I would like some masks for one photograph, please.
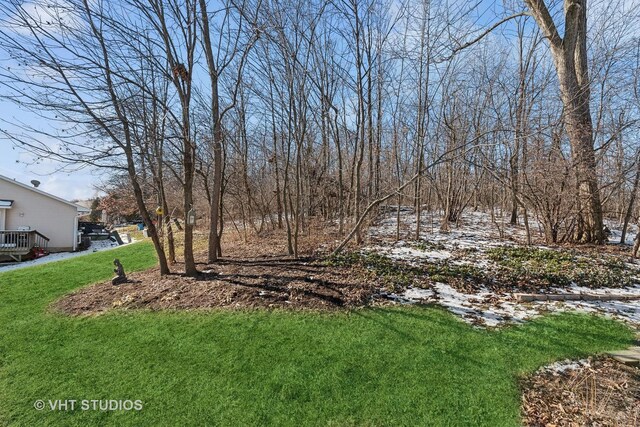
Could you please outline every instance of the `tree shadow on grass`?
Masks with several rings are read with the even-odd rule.
[[[634,343],[633,331],[625,325],[617,321],[594,315],[571,313],[551,314],[520,325],[512,325],[492,330],[482,329],[469,325],[442,307],[434,306],[421,306],[419,307],[377,308],[370,310],[361,310],[354,313],[380,325],[388,331],[414,343],[421,342],[426,346],[430,344],[429,334],[439,334],[453,337],[450,341],[446,353],[450,357],[464,364],[483,365],[498,362],[492,358],[501,359],[513,372],[520,373],[531,371],[551,362],[567,358],[580,358],[600,352],[624,348]],[[409,327],[417,322],[427,324],[431,327],[427,330]],[[485,351],[488,348],[500,349],[486,356]],[[402,318],[407,320],[398,322]]]

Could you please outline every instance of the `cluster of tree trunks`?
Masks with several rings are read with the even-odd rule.
[[[10,58],[0,69],[8,100],[46,119],[45,128],[9,120],[3,133],[34,156],[106,170],[111,179],[104,205],[116,208],[118,200],[133,200],[158,253],[161,274],[167,274],[180,256],[187,275],[198,274],[193,251],[195,224],[185,220],[190,211],[198,213],[198,225],[208,229],[208,262],[216,262],[222,255],[221,237],[225,226],[244,237],[270,229],[286,233],[288,254],[298,257],[300,239],[317,221],[332,222],[343,238],[338,251],[351,239],[363,242],[365,224],[381,211],[412,209],[417,220],[409,236],[419,240],[436,219],[444,233],[470,210],[488,210],[498,228],[523,221],[530,238],[534,217],[547,241],[604,243],[604,216],[620,220],[626,230],[635,218],[640,173],[637,158],[640,146],[623,138],[638,129],[638,66],[630,74],[623,64],[638,63],[637,39],[610,30],[613,21],[635,29],[633,17],[621,5],[601,5],[599,21],[587,22],[587,0],[565,0],[561,11],[541,0],[525,0],[480,33],[469,21],[473,5],[424,0],[419,3],[366,0],[290,2],[285,1],[127,0],[117,3],[70,0],[48,8],[12,3],[1,20],[0,48]],[[178,230],[183,251],[176,254]],[[407,238],[398,222],[397,238]]]

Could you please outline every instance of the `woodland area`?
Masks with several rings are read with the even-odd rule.
[[[289,255],[298,256],[299,238],[315,223],[334,223],[344,240],[337,250],[350,240],[361,243],[366,222],[382,207],[413,206],[417,217],[413,238],[421,238],[421,214],[437,212],[444,232],[466,211],[488,211],[497,223],[524,223],[530,241],[529,219],[541,224],[546,243],[604,243],[604,218],[623,223],[622,242],[628,225],[638,221],[640,84],[640,13],[637,3],[626,1],[547,0],[501,1],[312,0],[301,2],[285,0],[125,0],[111,1],[67,0],[33,1],[5,0],[0,17],[0,85],[3,96],[41,119],[31,122],[4,117],[0,133],[37,157],[59,160],[70,170],[86,167],[103,169],[107,178],[105,203],[116,209],[137,211],[142,216],[159,257],[160,273],[167,274],[176,258],[173,234],[183,233],[185,274],[196,275],[190,212],[209,233],[208,262],[215,262],[222,254],[219,237],[233,226],[252,234],[274,229],[286,236]]]

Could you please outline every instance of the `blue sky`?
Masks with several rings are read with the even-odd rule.
[[[63,198],[71,200],[92,198],[101,193],[95,189],[100,187],[101,177],[99,171],[85,169],[78,171],[60,171],[61,165],[50,161],[45,160],[35,165],[36,159],[11,141],[0,136],[0,174],[27,183],[34,178],[41,181],[41,189]],[[47,127],[47,123],[41,118],[20,110],[13,104],[4,99],[0,89],[0,129],[12,131],[8,122],[25,122],[32,126]],[[502,0],[495,1],[483,0],[478,3],[478,8],[467,17],[480,32],[500,18],[496,15],[503,15],[505,11],[502,5]],[[639,0],[623,0],[626,5],[637,6]],[[510,24],[506,24],[498,31],[509,34]],[[517,0],[510,2],[515,7],[522,8],[523,2]],[[549,0],[549,3],[559,5],[558,0]]]
[[[49,161],[44,161],[38,164],[33,164],[36,160],[32,155],[17,146],[10,140],[4,138],[0,140],[0,174],[27,184],[35,178],[41,182],[40,189],[68,200],[80,200],[92,198],[99,194],[95,187],[100,184],[100,177],[95,171],[85,170],[69,172],[59,171],[61,164]],[[16,106],[3,99],[0,92],[0,128],[7,130],[11,129],[4,121],[13,121],[20,120],[32,123],[37,123],[38,118],[32,117],[29,113],[18,110]]]
[[[15,144],[4,135],[0,133],[0,174],[27,184],[34,179],[41,182],[40,189],[68,200],[81,200],[95,197],[100,192],[95,189],[101,181],[97,174],[85,169],[80,171],[70,172],[60,171],[61,164],[44,160],[36,164],[37,159]],[[19,129],[11,124],[17,122],[25,123],[33,127],[43,129],[51,129],[50,125],[42,118],[21,109],[6,99],[6,95],[0,85],[0,129],[12,133],[19,133]],[[14,61],[7,58],[6,53],[0,51],[0,61],[5,65],[12,65]],[[27,3],[23,7],[29,8],[31,4]],[[9,11],[8,7],[4,12]]]
[[[37,160],[32,155],[9,140],[0,135],[0,174],[22,182],[27,183],[34,179],[41,181],[40,189],[69,200],[84,199],[92,198],[100,194],[95,188],[99,188],[101,180],[100,171],[84,169],[79,171],[60,171],[61,165],[52,161],[42,160],[36,164]],[[48,129],[48,124],[42,118],[28,112],[19,110],[14,104],[3,98],[0,91],[0,128],[12,132],[20,130],[8,124],[14,122],[23,122],[42,129]],[[496,16],[492,16],[496,8],[500,9],[501,2],[482,0],[479,5],[478,9],[471,17],[478,26],[491,23]],[[0,58],[1,61],[7,58]],[[57,143],[52,140],[52,144]]]

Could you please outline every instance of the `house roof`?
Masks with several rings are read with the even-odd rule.
[[[61,198],[38,189],[34,187],[20,182],[14,179],[11,179],[0,174],[0,179],[24,188],[26,189],[45,196],[58,201],[74,207],[76,208],[78,212],[91,212],[88,209],[66,200]],[[8,200],[1,200],[6,202]],[[10,201],[12,203],[14,202]]]

